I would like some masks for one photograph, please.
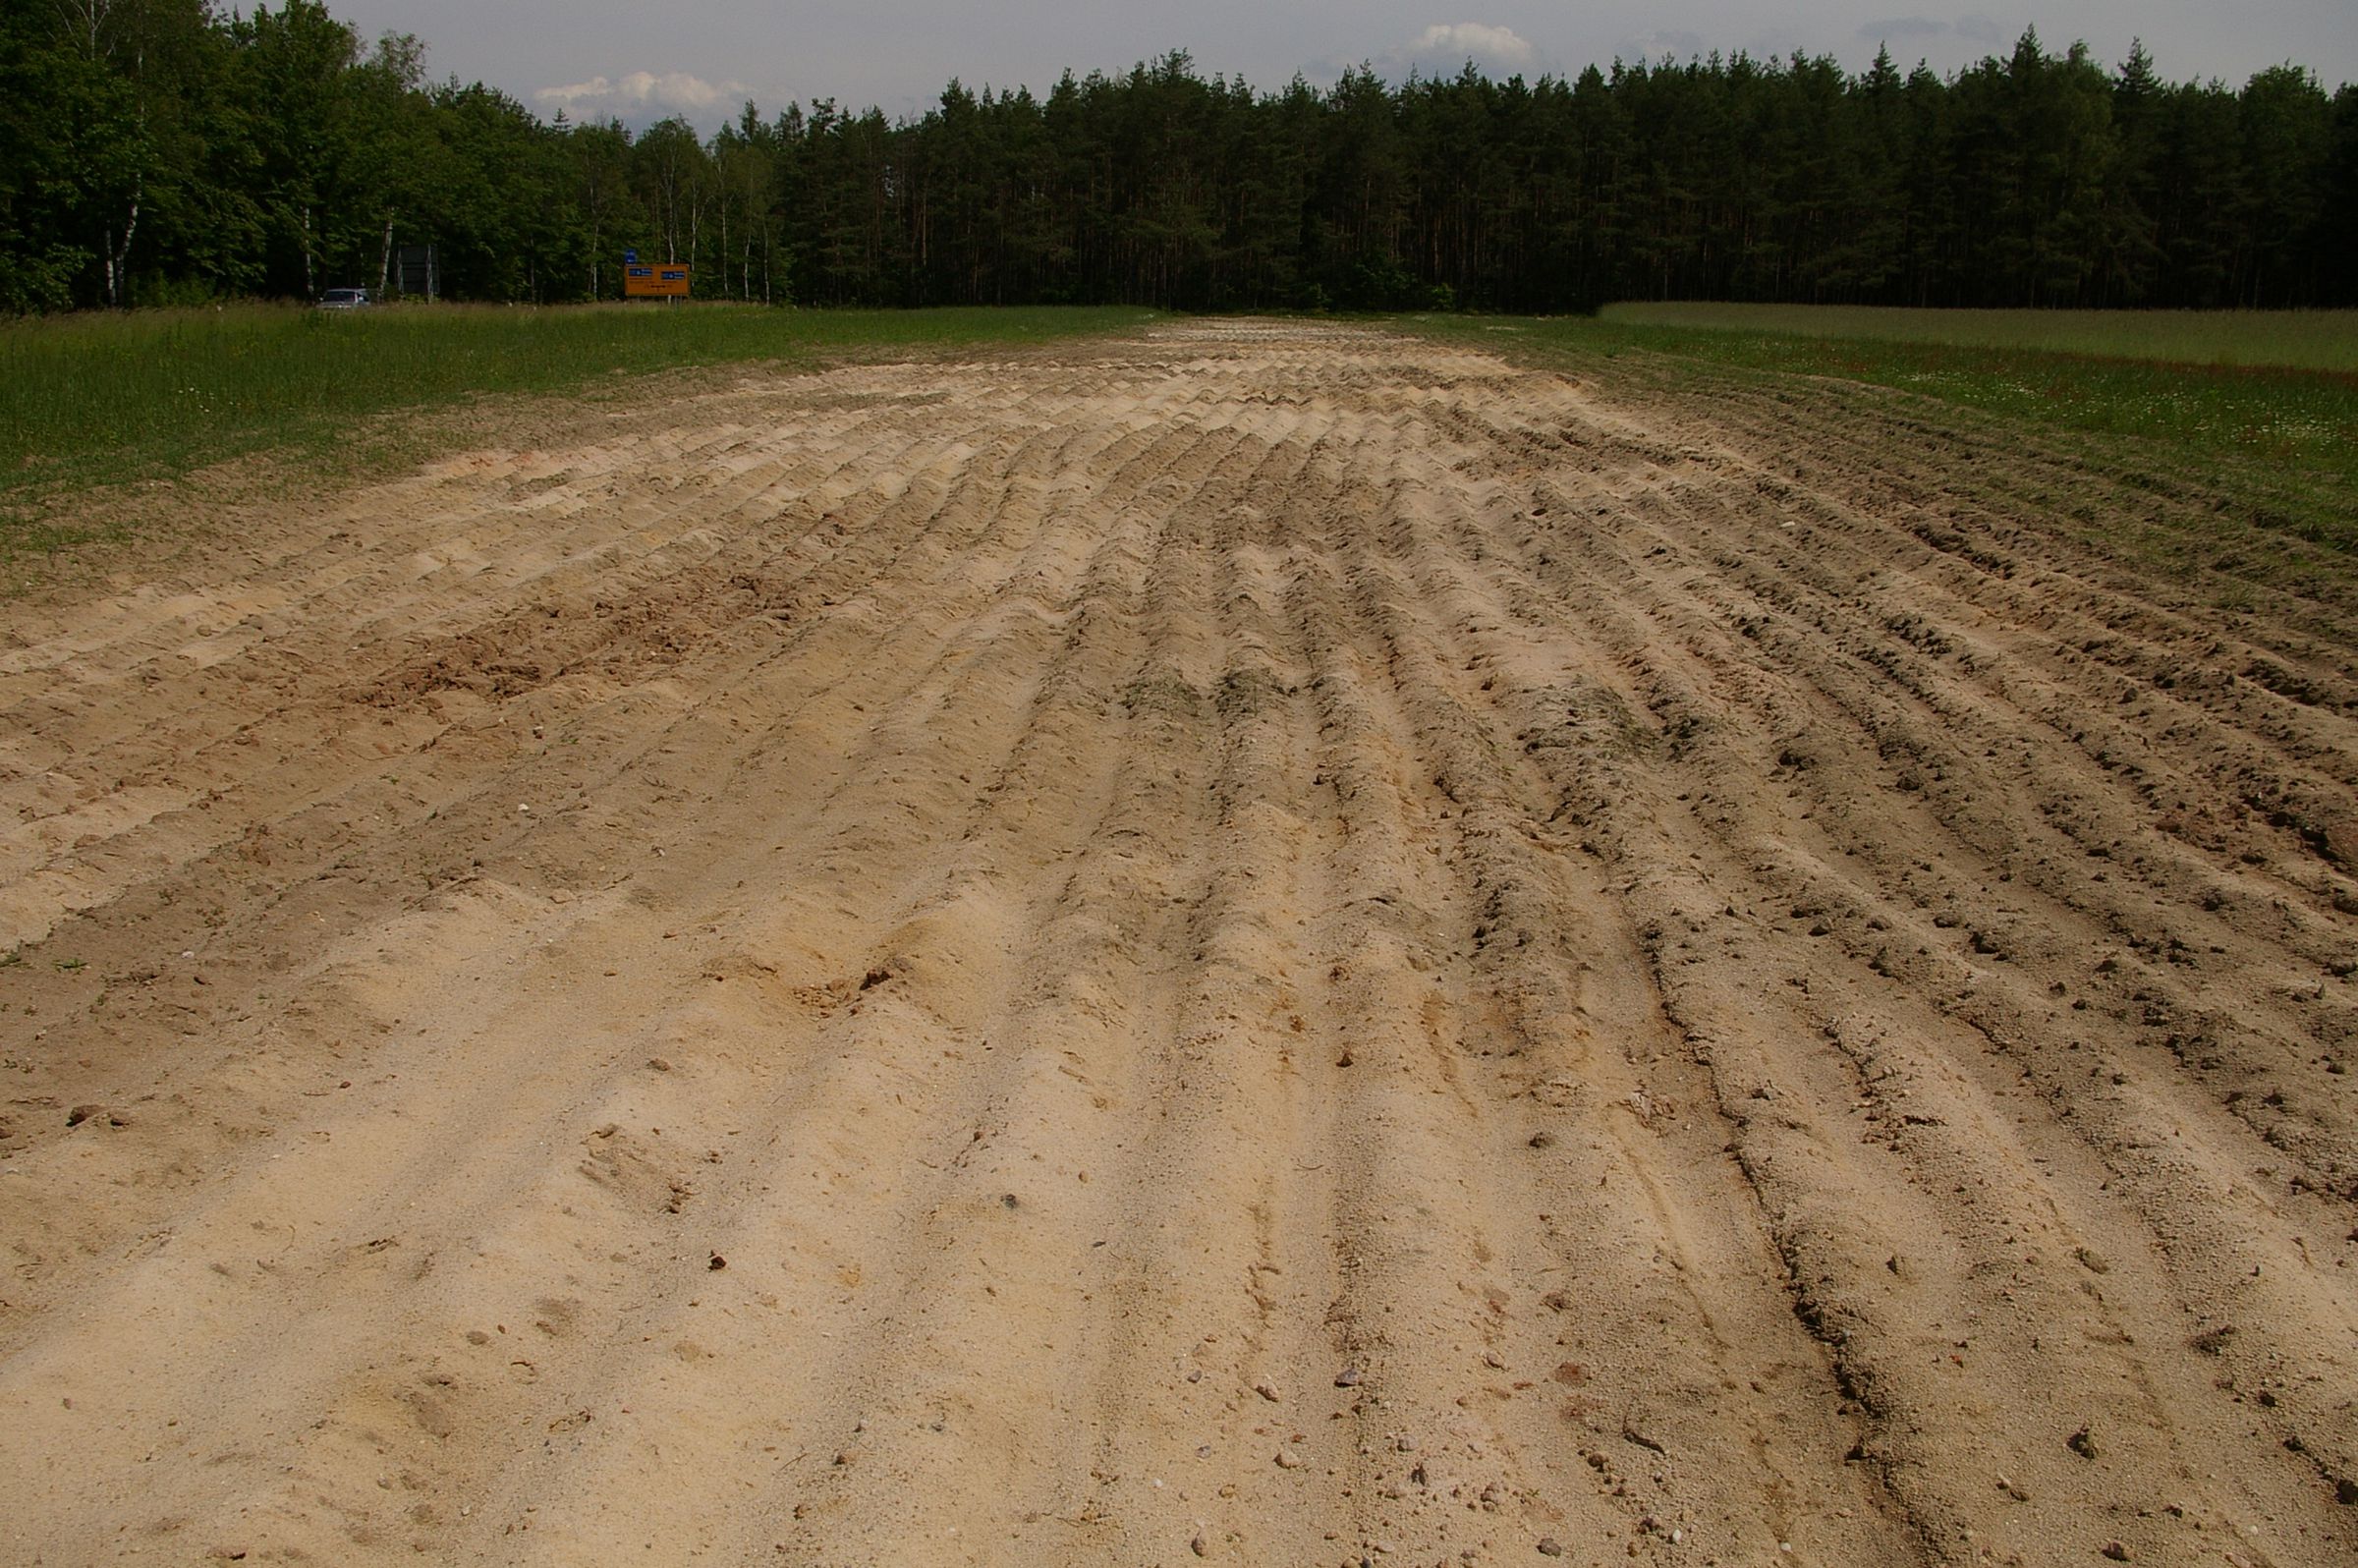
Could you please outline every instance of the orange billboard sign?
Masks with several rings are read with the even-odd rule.
[[[690,293],[691,269],[684,265],[628,263],[625,267],[625,297],[687,297]]]

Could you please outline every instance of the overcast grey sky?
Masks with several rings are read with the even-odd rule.
[[[954,6],[935,0],[868,0],[854,5],[766,0],[328,0],[368,38],[392,29],[423,38],[431,74],[490,83],[545,115],[565,106],[576,118],[613,113],[640,125],[677,110],[709,130],[751,96],[767,112],[821,95],[898,115],[921,112],[953,75],[972,86],[1048,85],[1062,68],[1118,70],[1175,47],[1190,50],[1202,72],[1239,75],[1262,86],[1279,86],[1298,71],[1319,83],[1362,59],[1396,77],[1412,67],[1452,72],[1470,56],[1494,75],[1574,72],[1592,61],[1725,50],[1830,53],[1854,68],[1871,60],[1881,39],[1906,67],[1923,58],[1943,72],[2006,47],[2031,23],[2051,49],[2081,37],[2109,65],[2140,35],[2168,79],[2219,77],[2238,84],[2255,71],[2289,60],[2312,68],[2330,88],[2358,78],[2358,0],[2086,0],[2039,9],[1997,3],[1964,11],[1909,9],[1925,0],[1593,0],[1585,5],[1523,0],[1027,0]]]

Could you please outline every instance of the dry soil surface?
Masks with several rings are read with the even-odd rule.
[[[8,606],[0,659],[0,1484],[11,1561],[866,1564],[2350,1563],[2358,1540],[2358,684],[2347,642],[2304,608],[2204,609],[2063,538],[2068,516],[2211,507],[1881,392],[1524,370],[1486,354],[1336,327],[1215,322],[1049,352],[750,377],[660,408],[585,410],[534,450],[488,449],[277,519],[142,581]]]

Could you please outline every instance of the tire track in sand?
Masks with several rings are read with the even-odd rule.
[[[2335,1563],[2358,1549],[2358,1143],[2353,1114],[2358,683],[2328,597],[2233,616],[2171,598],[2070,540],[2091,506],[2190,519],[2235,496],[2041,450],[1876,394],[1684,382],[1639,361],[1559,375],[1357,330],[1237,321],[999,360],[750,379],[659,414],[597,415],[571,445],[471,454],[285,522],[164,582],[24,609],[0,652],[0,1485],[28,1560],[917,1562],[2063,1562]]]

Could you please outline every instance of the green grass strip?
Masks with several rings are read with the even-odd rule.
[[[327,473],[361,472],[407,449],[385,430],[385,417],[454,408],[482,395],[550,393],[664,370],[753,362],[815,363],[886,353],[932,353],[1137,329],[1156,316],[1139,308],[980,308],[901,311],[804,311],[720,304],[559,307],[401,307],[335,312],[272,306],[37,318],[0,324],[0,556],[66,545],[92,534],[70,517],[72,497],[94,487],[175,478],[221,460],[258,452]]]
[[[2358,482],[2358,373],[2305,368],[2192,364],[2033,349],[1669,325],[1628,319],[1618,306],[1603,319],[1424,317],[1417,327],[1506,351],[1516,344],[1543,351],[1610,357],[1639,352],[1761,372],[1830,377],[1897,388],[2013,419],[2042,432],[2088,432],[2160,444],[2173,463],[2190,457],[2268,466],[2277,474],[2343,490]],[[2034,312],[1964,312],[1976,316],[2023,316]]]
[[[1890,388],[1960,407],[1960,418],[2020,430],[2026,443],[2069,455],[2113,477],[2113,500],[2107,505],[2074,504],[2056,521],[2066,532],[2230,607],[2250,607],[2268,592],[2293,592],[2337,607],[2358,583],[2358,376],[2317,370],[2221,368],[2034,351],[1684,328],[1608,319],[1427,316],[1402,319],[1405,329],[1499,354],[1516,363],[1607,378],[1614,363],[1646,383],[1686,388],[1705,407],[1717,385],[1762,384],[1804,406],[1819,378]],[[2218,495],[2217,508],[2164,523],[2150,500],[2196,491]]]
[[[1670,302],[1614,304],[1599,313],[1607,325],[1675,327],[1790,337],[1814,337],[2016,351],[2221,367],[2305,369],[2358,373],[2358,310],[2261,311],[1963,309]]]

